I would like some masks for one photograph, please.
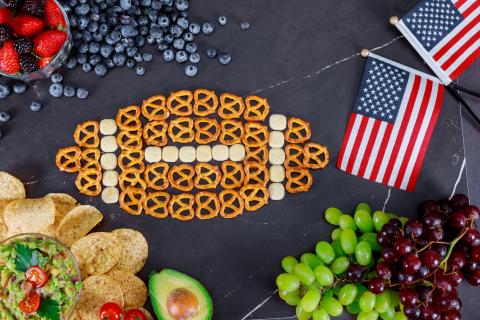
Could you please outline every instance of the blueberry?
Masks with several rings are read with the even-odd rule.
[[[145,39],[144,37],[139,35],[135,37],[135,43],[137,47],[143,47],[145,43]],[[147,29],[147,33],[148,35],[148,31]]]
[[[176,22],[178,26],[182,28],[183,29],[187,29],[189,26],[189,22],[186,18],[180,17],[182,18],[178,18]]]
[[[166,62],[170,62],[174,60],[175,56],[174,52],[172,50],[168,49],[163,52],[163,58]]]
[[[199,63],[201,58],[199,53],[197,52],[190,54],[189,57],[189,61],[193,64],[197,64]]]
[[[81,43],[83,44],[79,44],[81,45],[76,48],[78,48],[77,51],[81,54],[85,53],[87,52],[89,47],[87,43]]]
[[[136,29],[130,25],[122,25],[120,29],[122,37],[133,37],[137,35],[138,33]]]
[[[56,98],[61,97],[63,93],[63,85],[59,83],[54,83],[50,85],[49,90],[50,95]]]
[[[78,32],[74,32],[72,35],[74,40],[78,40],[82,39],[82,33]]]
[[[174,37],[176,38],[180,37],[183,31],[183,29],[177,25],[172,25],[169,30],[170,34]]]
[[[125,46],[121,43],[117,43],[114,48],[115,52],[117,53],[121,53],[125,51]]]
[[[89,63],[84,63],[82,66],[82,70],[87,73],[91,71],[92,67]]]
[[[196,23],[191,23],[189,27],[189,31],[193,34],[195,35],[200,33],[201,29],[200,24]]]
[[[160,26],[152,24],[151,28],[150,29],[150,35],[151,35],[156,39],[158,39],[162,37],[163,36],[163,32]]]
[[[113,55],[113,61],[117,67],[118,66],[121,67],[125,65],[126,60],[126,56],[123,54],[117,53]]]
[[[179,14],[179,13],[175,11],[171,11],[173,12],[170,12],[170,19],[172,22],[176,22],[177,18],[178,20]]]
[[[142,66],[137,66],[136,69],[136,74],[140,76],[143,76],[145,73],[145,68]]]
[[[26,90],[27,87],[25,83],[23,82],[15,82],[13,86],[13,91],[17,94],[23,94]]]
[[[161,43],[157,45],[159,46],[157,47],[159,51],[164,51],[168,49],[168,45],[164,44],[165,43]]]
[[[144,7],[149,7],[151,4],[151,0],[140,0],[140,5]]]
[[[105,76],[108,70],[106,66],[103,64],[97,64],[94,70],[96,75],[100,77],[101,77]]]
[[[156,39],[150,34],[149,34],[146,39],[147,43],[151,45],[154,44]]]
[[[173,0],[160,0],[162,4],[167,6],[171,7],[173,3]]]
[[[144,53],[143,56],[143,60],[147,62],[148,62],[152,61],[153,57],[154,56],[150,53]]]
[[[219,15],[218,20],[219,25],[223,26],[227,24],[227,17],[225,16],[220,16]]]
[[[97,64],[101,62],[101,56],[97,55],[92,55],[91,57],[90,55],[89,62],[92,66],[96,66]]]
[[[173,35],[169,34],[166,34],[163,38],[163,39],[166,44],[170,44],[172,43],[174,38]]]
[[[163,15],[159,17],[158,18],[158,25],[163,28],[168,27],[170,25],[170,21],[168,17],[169,16]]]
[[[128,57],[132,57],[137,53],[138,49],[134,47],[129,47],[131,48],[127,48],[126,52]]]
[[[35,101],[35,100],[31,102],[30,106],[30,110],[34,112],[37,112],[41,110],[42,106],[42,105],[39,101]]]
[[[219,60],[220,64],[225,65],[229,64],[231,61],[231,55],[228,53],[221,53],[219,56]]]
[[[94,41],[100,43],[103,41],[103,35],[98,32],[94,32],[92,35],[93,42]]]
[[[192,65],[187,65],[185,68],[185,74],[190,77],[194,77],[197,74],[198,70],[196,66]]]
[[[87,55],[83,54],[79,54],[77,57],[77,63],[79,64],[83,64],[87,62]]]
[[[129,68],[133,68],[136,64],[136,62],[132,59],[128,59],[126,63],[126,66]]]
[[[94,21],[90,21],[90,22],[87,29],[88,29],[88,31],[92,32],[92,33],[97,31],[98,29],[98,22]]]
[[[208,48],[206,51],[207,58],[208,57],[212,59],[216,57],[217,56],[217,52],[216,49],[212,48]]]
[[[89,95],[89,91],[87,89],[83,88],[78,88],[76,92],[77,97],[81,99],[86,99],[88,96]]]
[[[50,79],[52,83],[61,83],[63,80],[63,76],[61,74],[57,73],[51,75]]]
[[[109,59],[105,59],[105,62],[104,60],[106,66],[107,66],[108,69],[111,69],[115,67],[115,64],[112,59],[108,58]]]
[[[247,30],[251,27],[250,26],[249,22],[245,21],[242,21],[240,24],[241,31],[242,30]]]
[[[80,5],[75,7],[75,13],[78,15],[83,15],[83,16],[89,13],[90,9],[90,6],[87,4],[82,4]]]
[[[75,88],[73,86],[67,85],[66,85],[63,90],[63,95],[66,97],[73,97],[75,94]]]
[[[78,19],[78,26],[81,30],[85,29],[88,25],[89,20],[88,18],[84,16],[80,16]]]
[[[109,28],[108,24],[104,23],[102,23],[101,25],[100,23],[99,29],[100,30],[98,30],[100,34],[104,36],[108,33],[109,29]]]
[[[123,10],[126,11],[130,9],[132,5],[132,1],[130,0],[120,0],[120,5]]]
[[[198,48],[196,44],[194,43],[187,43],[185,47],[185,49],[188,53],[192,53],[197,52]]]
[[[70,58],[67,62],[66,64],[67,68],[72,69],[74,69],[77,65],[77,60],[74,58]]]
[[[11,117],[10,113],[9,113],[5,111],[1,112],[0,113],[0,122],[8,122],[11,118]]]
[[[136,62],[139,63],[143,61],[143,57],[141,53],[139,52],[137,52],[133,57]]]
[[[180,50],[184,49],[185,45],[185,40],[181,38],[178,38],[173,41],[173,47],[176,49]]]
[[[175,0],[175,7],[180,11],[184,11],[188,10],[189,6],[189,2],[186,0]]]
[[[100,18],[100,17],[98,13],[92,13],[90,14],[90,18],[93,22],[94,21],[98,22]]]
[[[89,53],[95,54],[99,52],[100,50],[100,44],[96,42],[91,42],[89,45]]]
[[[195,36],[190,32],[185,32],[183,36],[183,39],[187,42],[191,42],[193,41]]]
[[[155,10],[160,10],[162,7],[162,3],[159,1],[153,0],[151,3],[151,8]]]
[[[182,51],[177,51],[177,53],[175,55],[175,60],[179,63],[183,63],[187,61],[188,59],[188,53],[187,55],[186,51],[180,50]]]
[[[106,58],[110,57],[113,52],[113,48],[112,45],[105,44],[100,47],[100,54],[105,58]]]
[[[205,22],[202,26],[202,31],[205,35],[209,35],[213,33],[215,29],[215,28],[213,24],[209,22]]]

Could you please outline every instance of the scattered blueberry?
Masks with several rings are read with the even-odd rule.
[[[187,65],[185,68],[185,74],[190,77],[194,77],[197,74],[198,70],[196,66],[192,65]]]
[[[72,57],[71,59],[70,57],[66,64],[66,67],[70,69],[74,69],[77,65],[77,61],[76,59]]]
[[[178,38],[173,41],[173,47],[176,49],[180,50],[184,49],[185,45],[185,40],[181,38]]]
[[[35,100],[31,102],[30,106],[30,110],[34,112],[38,112],[42,108],[42,104],[38,101],[35,101]]]
[[[52,83],[61,83],[63,80],[63,76],[61,74],[57,73],[53,74],[52,74],[50,78]]]
[[[102,77],[106,75],[108,70],[106,66],[103,64],[97,64],[94,70],[96,75]]]
[[[163,52],[164,51],[167,49],[168,49],[168,45],[167,45],[163,43],[159,43],[157,49],[158,47],[158,50]]]
[[[189,21],[186,18],[182,17],[180,18],[178,18],[176,22],[178,26],[182,28],[183,29],[188,29],[189,25]]]
[[[183,39],[187,42],[192,42],[194,40],[195,36],[190,32],[186,32],[185,34],[184,32]]]
[[[208,48],[206,51],[207,58],[208,57],[212,59],[216,57],[217,56],[217,52],[216,49],[212,48]]]
[[[4,111],[2,112],[0,112],[0,122],[7,122],[11,119],[11,115],[8,112]]]
[[[247,30],[251,27],[250,26],[249,22],[245,21],[242,21],[240,24],[241,31],[242,30]]]
[[[108,58],[110,59],[107,59],[104,61],[106,66],[107,66],[108,69],[111,69],[115,67],[116,66],[112,59]]]
[[[126,60],[126,56],[124,54],[116,53],[113,57],[113,61],[116,66],[121,67],[125,65]]]
[[[219,15],[218,20],[219,25],[223,26],[227,24],[227,17],[225,16],[220,16]]]
[[[219,60],[220,64],[225,65],[229,64],[231,61],[231,55],[228,53],[223,53],[219,55]]]
[[[62,96],[63,92],[63,88],[62,84],[58,83],[52,83],[49,88],[49,91],[50,95],[56,98],[58,98]]]
[[[197,52],[198,48],[196,44],[194,43],[187,43],[185,47],[185,49],[188,53],[192,53]]]
[[[201,30],[201,28],[200,24],[196,23],[191,23],[189,27],[189,31],[194,35],[199,34]]]
[[[66,85],[63,90],[63,95],[66,97],[71,97],[75,96],[75,88],[73,86],[67,85]]]
[[[213,33],[215,29],[215,28],[213,24],[209,22],[205,22],[202,26],[202,31],[205,35],[209,35]]]
[[[145,73],[145,68],[142,66],[137,66],[136,69],[136,74],[140,76],[143,76]]]
[[[88,63],[84,63],[82,66],[82,70],[87,73],[91,71],[92,70],[92,66]]]
[[[22,94],[26,91],[27,87],[27,85],[23,82],[15,82],[13,87],[13,91],[17,94]]]
[[[153,60],[153,55],[149,53],[144,53],[143,56],[143,60],[147,62],[149,62]]]
[[[174,52],[172,50],[168,49],[163,52],[163,58],[166,62],[170,62],[174,60],[175,56]]]
[[[197,52],[190,54],[189,59],[189,60],[192,64],[196,64],[200,62],[200,54]]]
[[[136,64],[136,62],[132,59],[128,59],[126,63],[126,66],[129,68],[133,68]]]
[[[88,96],[89,95],[89,91],[87,89],[83,88],[78,88],[76,92],[77,97],[81,99],[86,99]]]
[[[177,0],[175,1],[175,5],[178,11],[183,11],[187,10],[189,6],[189,2],[186,0]]]
[[[143,57],[141,53],[139,52],[138,52],[133,56],[134,60],[138,63],[143,62]]]
[[[177,53],[175,55],[175,60],[179,63],[183,63],[187,61],[188,59],[188,53],[187,55],[186,51],[180,50],[182,51],[177,51]]]

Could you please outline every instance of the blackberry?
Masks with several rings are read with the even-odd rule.
[[[21,6],[21,10],[39,18],[43,18],[45,14],[44,2],[41,0],[24,0]]]
[[[12,31],[10,27],[4,24],[0,24],[0,46],[7,41],[12,38]]]
[[[14,47],[17,52],[21,54],[27,54],[32,52],[33,48],[33,43],[31,39],[25,37],[21,37],[14,40]]]
[[[31,54],[21,54],[20,57],[20,63],[21,69],[25,72],[29,73],[38,70],[39,67],[37,58]]]
[[[4,0],[3,2],[4,6],[11,9],[15,9],[19,4],[20,1],[18,0]]]

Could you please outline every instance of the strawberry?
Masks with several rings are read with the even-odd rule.
[[[9,24],[11,21],[13,17],[12,11],[10,9],[6,8],[0,8],[0,24]]]
[[[17,36],[26,37],[31,37],[39,33],[43,30],[44,26],[44,22],[39,18],[28,15],[21,15],[14,17],[10,24],[14,32]]]
[[[41,69],[45,67],[52,61],[53,57],[49,57],[45,58],[41,58],[39,61],[39,68]]]
[[[67,38],[67,34],[63,31],[57,30],[47,30],[36,36],[33,40],[34,44],[34,48],[33,50],[35,54],[41,57],[49,57],[55,55],[62,47],[64,43]]]
[[[10,74],[14,74],[20,72],[19,54],[15,50],[13,45],[13,41],[7,41],[0,50],[0,70],[6,73]]]
[[[47,26],[53,28],[57,28],[62,27],[64,30],[66,27],[66,22],[63,14],[59,7],[59,5],[53,0],[45,0],[45,21]]]

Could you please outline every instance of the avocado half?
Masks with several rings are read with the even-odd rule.
[[[212,318],[213,308],[211,297],[203,285],[195,279],[183,273],[170,269],[165,269],[157,273],[151,275],[149,281],[149,292],[153,308],[156,315],[159,320],[209,320]]]

